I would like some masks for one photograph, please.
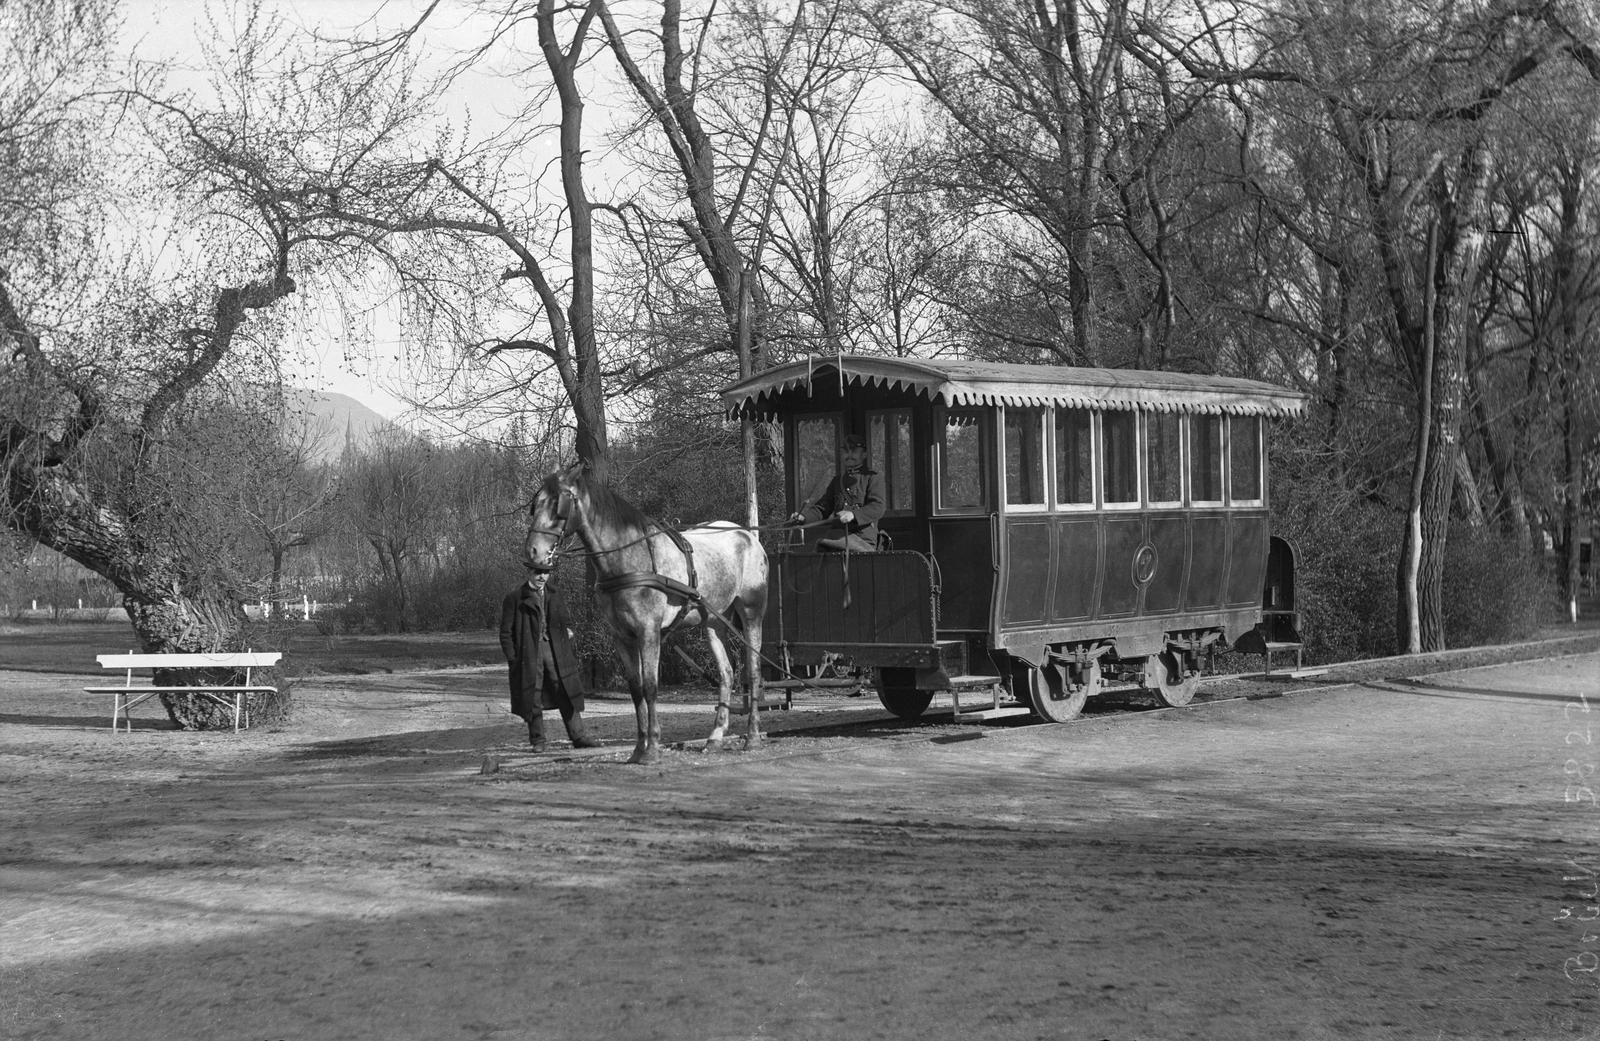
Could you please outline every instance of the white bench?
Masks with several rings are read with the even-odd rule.
[[[98,655],[97,660],[103,668],[127,670],[123,686],[82,688],[90,694],[114,694],[112,729],[117,731],[119,719],[126,723],[128,731],[133,731],[128,710],[150,698],[163,693],[194,695],[207,698],[219,705],[232,708],[235,732],[239,732],[242,714],[245,727],[249,726],[246,696],[252,693],[277,693],[276,687],[251,684],[251,669],[273,666],[282,658],[281,652],[240,652],[143,654],[130,653]],[[137,669],[187,669],[233,668],[246,670],[244,684],[213,684],[193,686],[177,686],[133,685],[133,672]]]

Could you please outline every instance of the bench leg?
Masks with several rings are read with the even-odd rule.
[[[112,726],[113,732],[117,732],[119,717],[126,725],[126,732],[131,733],[133,729],[131,721],[131,704],[128,693],[118,693],[114,695]]]

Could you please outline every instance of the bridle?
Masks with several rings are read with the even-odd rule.
[[[529,560],[523,561],[530,570],[541,571],[553,571],[561,542],[571,535],[574,528],[572,498],[569,492],[564,488],[559,488],[554,516],[561,526],[557,528],[530,526],[529,534],[540,534],[554,537],[556,541],[549,550],[550,564],[536,564]],[[530,515],[533,511],[533,503],[530,503]]]

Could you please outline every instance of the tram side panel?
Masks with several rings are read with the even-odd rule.
[[[1018,516],[1005,519],[1003,579],[995,644],[1029,660],[1041,659],[1047,645],[1113,641],[1123,657],[1153,654],[1165,649],[1165,633],[1219,629],[1233,642],[1259,621],[1269,545],[1266,511],[1252,511],[1105,514],[1079,517]]]
[[[769,560],[769,599],[763,627],[764,647],[776,654],[787,654],[792,667],[819,665],[828,653],[843,655],[858,666],[924,668],[939,664],[935,642],[935,597],[932,565],[925,555],[907,550],[866,554],[848,554],[800,552],[775,554]]]

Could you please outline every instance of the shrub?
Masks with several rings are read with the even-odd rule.
[[[1296,552],[1296,591],[1308,661],[1321,663],[1396,654],[1397,570],[1405,520],[1401,512],[1359,497],[1329,481],[1301,476],[1277,485],[1272,530],[1292,542]],[[1529,637],[1559,609],[1551,584],[1539,571],[1538,562],[1496,533],[1455,523],[1448,533],[1443,590],[1447,646],[1459,647],[1508,642]]]
[[[1453,525],[1449,534],[1443,588],[1446,641],[1451,648],[1511,642],[1532,637],[1540,626],[1559,614],[1559,597],[1548,576],[1541,573],[1536,559],[1518,550],[1514,542],[1490,531]]]
[[[1395,624],[1395,572],[1401,519],[1392,512],[1328,481],[1303,480],[1279,483],[1275,488],[1273,533],[1289,540],[1296,554],[1296,602],[1301,614],[1308,663],[1321,663],[1394,654]]]

